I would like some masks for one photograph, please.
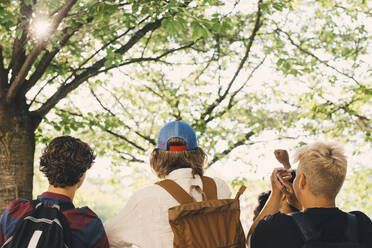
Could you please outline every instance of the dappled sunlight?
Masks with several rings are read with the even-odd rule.
[[[40,16],[32,18],[31,23],[31,32],[32,36],[38,40],[41,40],[46,39],[51,35],[52,29],[51,21],[45,16]]]

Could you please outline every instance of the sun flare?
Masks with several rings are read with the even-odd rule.
[[[31,30],[34,37],[40,40],[43,39],[45,39],[50,36],[51,32],[51,24],[49,19],[45,17],[34,17],[31,23]]]

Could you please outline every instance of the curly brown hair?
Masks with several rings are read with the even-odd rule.
[[[95,158],[95,154],[88,144],[76,138],[69,136],[59,136],[61,137],[54,138],[46,147],[40,159],[40,170],[48,179],[49,183],[55,187],[59,187],[63,188],[68,186],[72,186],[78,183],[83,174],[92,166]]]
[[[207,159],[205,152],[199,147],[194,150],[182,151],[166,151],[161,149],[155,148],[152,152],[150,156],[150,164],[152,168],[155,172],[159,178],[163,178],[167,175],[174,170],[181,168],[192,168],[192,172],[193,176],[198,175],[203,177],[204,171],[204,166]],[[171,138],[168,142],[167,147],[172,146],[186,146],[186,142],[182,139],[178,138]]]
[[[259,214],[262,210],[266,203],[271,193],[271,190],[268,191],[264,192],[262,192],[258,197],[258,204],[254,210],[253,222],[256,218],[257,218]]]

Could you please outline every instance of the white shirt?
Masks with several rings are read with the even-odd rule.
[[[116,217],[110,219],[104,223],[105,230],[110,243],[110,247],[115,248],[131,247],[133,245],[143,248],[173,248],[173,234],[168,221],[168,209],[174,206],[180,205],[168,192],[158,185],[154,184],[137,191],[129,200],[127,204]],[[166,178],[174,181],[182,187],[187,192],[188,192],[198,201],[202,201],[202,197],[200,193],[194,190],[190,193],[190,185],[197,185],[202,188],[202,183],[201,178],[197,175],[193,178],[191,168],[183,168],[172,171]],[[214,178],[217,188],[217,195],[218,199],[231,198],[231,192],[229,187],[222,179]]]

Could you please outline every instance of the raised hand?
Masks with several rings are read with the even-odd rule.
[[[293,184],[286,180],[279,174],[277,174],[277,179],[280,183],[282,187],[281,190],[286,196],[287,202],[292,206],[300,210],[302,209],[301,205],[298,200],[294,192],[293,188]]]
[[[274,154],[277,160],[283,165],[285,169],[290,169],[291,167],[289,160],[289,156],[287,151],[286,150],[278,149],[274,151]]]
[[[283,192],[284,188],[284,186],[279,179],[280,178],[284,180],[288,180],[291,178],[291,174],[289,170],[284,168],[275,168],[272,173],[271,178],[272,193],[273,192],[278,193]]]

